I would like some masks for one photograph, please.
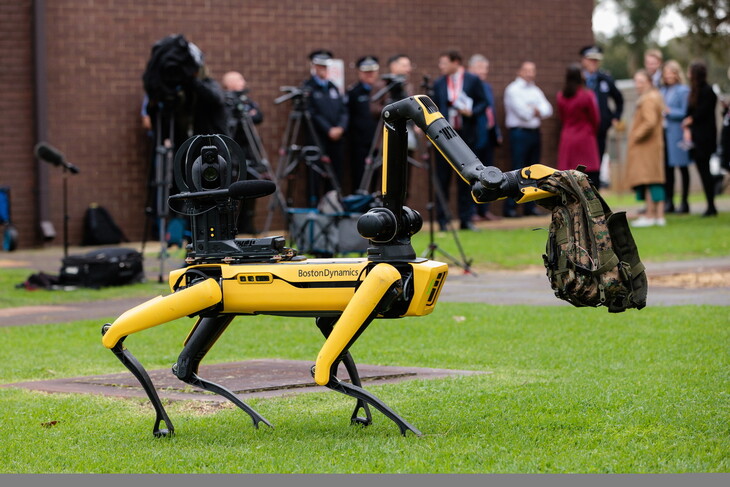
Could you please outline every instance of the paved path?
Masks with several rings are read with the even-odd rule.
[[[689,261],[658,263],[646,262],[650,284],[648,306],[666,306],[691,304],[730,305],[730,261],[730,256],[721,258],[698,259]],[[452,267],[440,298],[442,302],[462,302],[496,304],[522,304],[556,306],[571,306],[556,298],[551,290],[543,269],[537,267],[522,271],[492,271],[476,269],[476,275],[464,274],[460,268]],[[19,326],[65,322],[86,319],[113,319],[128,309],[146,300],[146,298],[127,298],[83,303],[69,303],[60,305],[35,306],[0,309],[0,326]],[[51,273],[58,273],[63,249],[50,248],[0,254],[0,268],[14,266],[36,269]],[[665,282],[667,276],[711,272],[724,274],[727,278],[710,287],[687,287]],[[145,262],[149,279],[156,279],[158,271],[157,261]],[[90,248],[71,248],[70,254],[87,252]],[[173,269],[176,265],[172,258],[167,265]],[[131,247],[140,248],[132,243]]]

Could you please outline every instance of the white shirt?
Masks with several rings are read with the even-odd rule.
[[[529,83],[521,77],[517,77],[513,82],[509,84],[505,90],[504,99],[504,104],[506,116],[505,121],[506,128],[517,128],[515,127],[535,129],[540,127],[541,120],[550,117],[553,113],[553,109],[543,93],[534,83]],[[539,116],[535,114],[535,108],[538,108]]]

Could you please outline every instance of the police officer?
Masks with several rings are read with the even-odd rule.
[[[304,88],[310,93],[309,101],[307,109],[311,116],[316,134],[324,154],[329,159],[338,184],[342,181],[344,154],[343,136],[348,124],[348,114],[344,98],[335,85],[328,78],[328,66],[332,56],[331,51],[319,50],[311,53],[309,57],[312,66],[313,74],[304,84]]]
[[[373,155],[367,153],[372,145],[380,114],[380,104],[371,102],[371,95],[378,78],[380,68],[378,58],[374,56],[366,56],[359,59],[356,63],[359,81],[349,88],[346,96],[349,119],[347,134],[350,150],[351,187],[354,192],[359,186],[363,176],[366,158]]]
[[[623,108],[623,96],[616,86],[612,77],[605,72],[599,69],[603,54],[602,49],[598,46],[586,46],[580,50],[581,60],[586,86],[595,92],[600,115],[600,123],[597,136],[600,156],[602,158],[606,148],[606,138],[609,128],[618,125],[621,119]],[[615,109],[611,109],[608,102],[610,98],[613,102]]]

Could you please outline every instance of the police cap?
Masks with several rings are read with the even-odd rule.
[[[374,56],[365,56],[359,59],[358,59],[356,63],[356,67],[361,71],[365,72],[374,71],[378,71],[380,67],[378,58]]]
[[[603,50],[598,46],[592,45],[583,47],[580,51],[580,55],[585,58],[590,59],[598,60],[602,60],[603,56]]]
[[[326,66],[328,65],[333,56],[332,52],[325,50],[319,50],[312,52],[309,56],[309,58],[313,64],[317,65]]]

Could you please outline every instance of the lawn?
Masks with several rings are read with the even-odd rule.
[[[653,307],[612,315],[604,309],[578,309],[570,307],[503,306],[441,302],[429,317],[374,322],[351,349],[358,363],[476,370],[490,374],[367,387],[425,434],[400,436],[397,426],[375,410],[373,426],[365,428],[348,425],[354,400],[332,392],[248,401],[276,427],[255,430],[246,414],[230,405],[206,407],[197,402],[177,401],[166,405],[177,431],[173,438],[155,439],[151,433],[154,415],[148,401],[69,394],[46,394],[14,388],[0,388],[0,473],[336,473],[647,473],[728,472],[730,465],[730,315],[726,306]],[[0,327],[0,384],[127,371],[100,343],[100,326],[114,317],[99,320],[20,327]],[[238,318],[206,357],[205,365],[258,358],[278,358],[314,361],[323,341],[311,318],[258,317]],[[655,262],[730,255],[730,215],[726,212],[713,219],[670,215],[668,227],[633,230],[644,262]],[[459,232],[459,239],[475,267],[516,269],[540,265],[547,232],[529,229]],[[162,295],[166,286],[155,283],[96,290],[30,292],[13,288],[32,272],[27,269],[4,269],[0,274],[0,307]],[[172,366],[193,320],[182,319],[131,337],[125,343],[148,370]],[[458,256],[452,235],[439,234],[436,243]],[[413,239],[419,254],[428,246],[428,233],[423,231]]]
[[[634,237],[642,259],[648,262],[660,262],[708,257],[726,256],[730,255],[730,213],[724,211],[715,218],[704,218],[699,215],[667,215],[667,226],[633,229],[632,233]],[[459,231],[457,237],[467,259],[471,260],[474,267],[514,269],[530,266],[542,266],[542,254],[545,248],[549,218],[543,226],[535,228],[525,228],[507,229],[485,228],[477,232]],[[450,232],[438,232],[435,241],[439,248],[462,260],[456,241]],[[429,231],[423,230],[412,239],[414,247],[420,256],[429,246]],[[624,196],[610,196],[609,203],[616,212],[626,207],[632,208],[631,200]],[[437,251],[435,259],[449,260]]]
[[[694,306],[649,308],[612,316],[600,309],[440,303],[433,314],[425,318],[375,322],[351,349],[360,363],[481,370],[492,374],[369,387],[425,435],[401,437],[396,426],[375,410],[373,426],[365,428],[349,426],[352,399],[328,391],[285,398],[250,400],[251,404],[276,426],[254,430],[247,415],[233,407],[205,408],[194,402],[174,402],[167,407],[177,431],[173,438],[154,439],[151,430],[154,414],[146,401],[75,395],[51,395],[17,389],[0,389],[0,426],[4,439],[0,444],[1,472],[136,472],[143,473],[334,472],[409,473],[580,472],[644,473],[725,472],[730,468],[730,398],[728,313],[726,307]],[[0,328],[0,357],[3,383],[124,371],[114,355],[100,345],[99,322]],[[322,341],[311,319],[260,317],[238,319],[210,353],[205,363],[272,357],[314,360]],[[175,360],[191,320],[181,320],[129,338],[126,344],[148,368],[169,367]]]

